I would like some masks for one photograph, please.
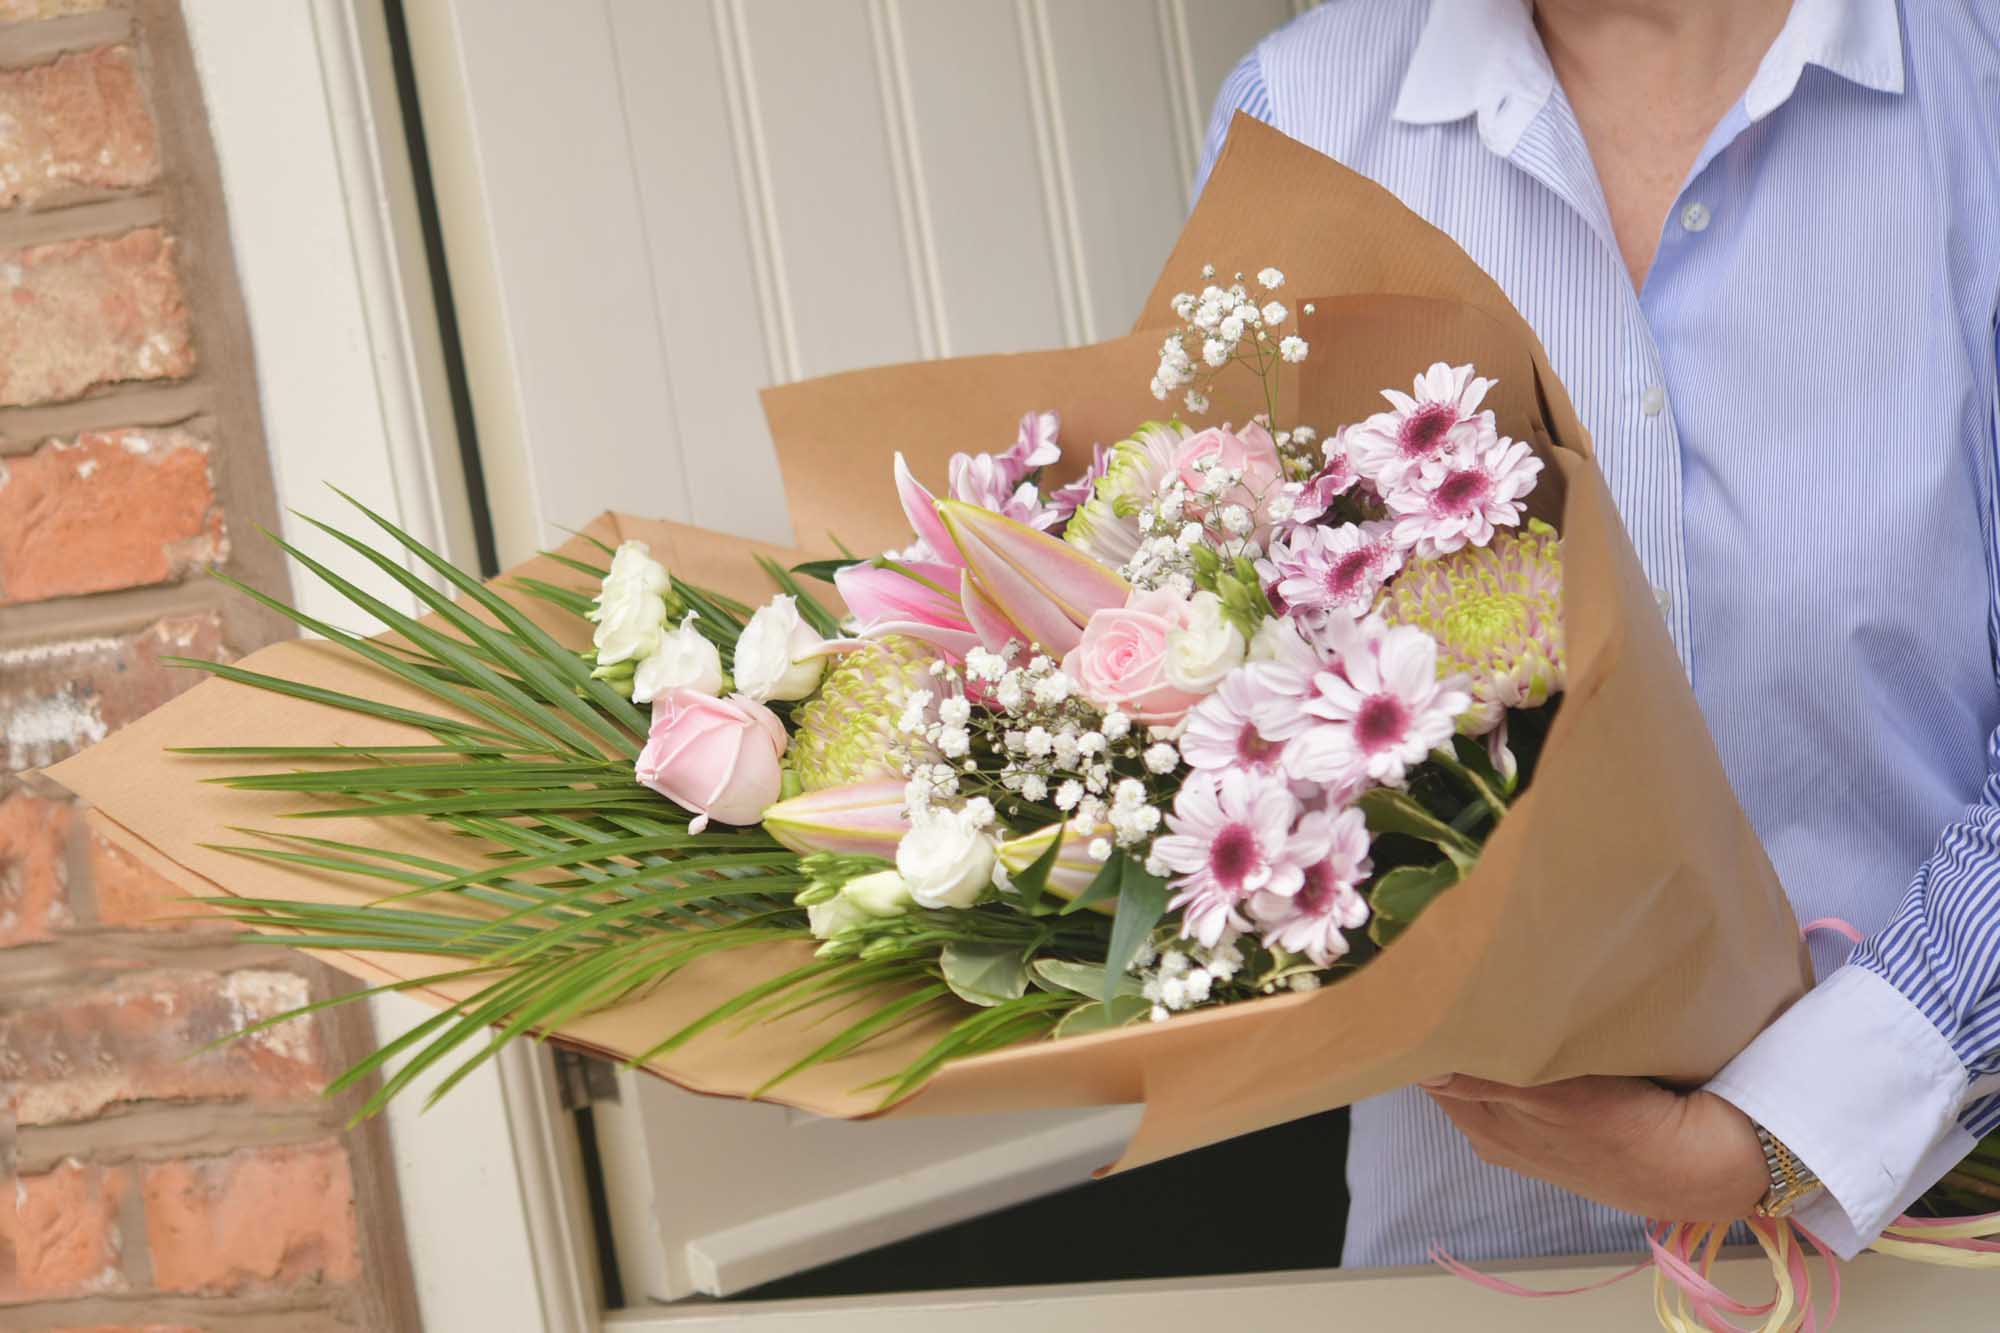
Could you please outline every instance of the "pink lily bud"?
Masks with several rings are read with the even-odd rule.
[[[877,856],[890,860],[909,825],[905,812],[905,783],[899,779],[879,779],[809,792],[774,804],[763,812],[763,827],[782,845],[799,854],[828,853]]]

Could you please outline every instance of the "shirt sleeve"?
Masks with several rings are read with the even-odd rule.
[[[2000,1122],[2000,978],[2000,729],[1987,742],[1987,775],[1978,801],[1947,827],[1886,926],[1860,944],[1849,960],[1756,1039],[1707,1086],[1779,1137],[1827,1186],[1798,1212],[1799,1221],[1847,1259],[1862,1249]],[[1993,521],[1989,572],[1995,586],[1988,631],[2000,646],[2000,521]],[[1996,436],[2000,436],[2000,387],[1996,387]],[[1989,495],[1989,514],[2000,511]]]
[[[1225,77],[1214,104],[1193,185],[1190,204],[1199,197],[1225,141],[1229,124],[1237,109],[1267,123],[1272,119],[1271,104],[1257,51],[1253,48]]]

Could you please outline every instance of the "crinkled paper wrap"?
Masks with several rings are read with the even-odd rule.
[[[1116,1167],[1134,1166],[1451,1071],[1524,1085],[1592,1072],[1695,1081],[1715,1071],[1809,985],[1809,968],[1782,890],[1731,790],[1573,409],[1532,333],[1495,285],[1454,244],[1371,183],[1254,121],[1239,117],[1216,170],[1132,336],[1086,348],[880,368],[769,390],[765,399],[802,548],[879,550],[908,540],[889,477],[897,449],[935,484],[951,451],[1003,446],[1023,411],[1053,407],[1063,412],[1067,469],[1164,409],[1146,393],[1172,292],[1197,283],[1204,262],[1226,276],[1275,264],[1313,352],[1284,392],[1289,417],[1327,429],[1375,410],[1379,387],[1405,384],[1430,361],[1472,362],[1500,383],[1492,398],[1503,432],[1532,441],[1550,464],[1536,501],[1565,534],[1570,688],[1533,785],[1499,826],[1477,868],[1369,966],[1335,985],[1068,1040],[1036,1042],[952,1064],[890,1116],[1145,1102],[1144,1120]],[[52,772],[91,804],[100,830],[194,893],[349,903],[369,895],[357,882],[208,850],[231,827],[271,828],[303,798],[204,784],[244,762],[167,755],[167,746],[232,743],[409,743],[402,728],[221,681],[208,681]],[[745,950],[705,960],[643,998],[562,1026],[558,1038],[614,1057],[635,1053],[740,989],[801,961],[806,944]],[[706,1034],[648,1068],[691,1090],[741,1096],[826,1035],[792,1020]],[[607,513],[589,531],[608,543],[640,537],[684,577],[760,600],[767,590],[750,557],[766,547],[680,525]],[[877,1112],[868,1083],[902,1067],[944,1031],[941,1017],[782,1084],[773,1099],[839,1117]],[[435,708],[368,666],[324,644],[288,641],[250,657],[252,669]],[[410,821],[340,820],[311,832],[464,860],[464,844]],[[448,962],[358,953],[328,960],[370,982],[422,975]],[[540,558],[510,572],[580,587],[576,574]],[[536,604],[535,615],[580,645],[582,628]],[[1219,394],[1216,418],[1248,415],[1249,403]]]

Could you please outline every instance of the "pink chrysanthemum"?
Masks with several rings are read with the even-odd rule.
[[[1369,834],[1362,811],[1350,808],[1336,813],[1313,811],[1300,818],[1295,835],[1328,846],[1327,856],[1305,868],[1302,886],[1288,897],[1261,892],[1252,896],[1246,907],[1261,928],[1265,946],[1307,956],[1316,966],[1328,967],[1349,951],[1345,932],[1365,925],[1370,909],[1357,888],[1372,872]]]
[[[1313,523],[1325,516],[1337,498],[1356,487],[1361,480],[1351,465],[1344,449],[1330,442],[1327,448],[1327,465],[1299,486],[1290,516],[1291,523],[1300,525]]]
[[[1273,545],[1270,561],[1276,572],[1275,589],[1290,614],[1318,619],[1334,610],[1362,616],[1372,607],[1381,588],[1403,563],[1403,553],[1393,540],[1391,523],[1368,522],[1360,524],[1296,529]]]
[[[1533,488],[1544,465],[1527,444],[1497,436],[1462,442],[1406,473],[1402,485],[1385,493],[1385,500],[1395,520],[1394,537],[1398,544],[1426,559],[1490,543],[1497,527],[1519,525],[1523,510],[1520,502]]]
[[[1302,703],[1312,722],[1286,745],[1285,771],[1297,780],[1331,785],[1337,791],[1368,783],[1403,786],[1409,767],[1422,762],[1431,751],[1449,742],[1458,717],[1472,702],[1457,680],[1439,681],[1437,673],[1437,646],[1429,635],[1411,626],[1388,627],[1378,615],[1364,621],[1333,626],[1340,669],[1317,674],[1312,695]]]
[[[1186,728],[1178,744],[1183,758],[1194,770],[1213,771],[1241,768],[1265,772],[1278,771],[1284,743],[1265,734],[1256,722],[1256,713],[1268,694],[1260,682],[1261,674],[1254,668],[1239,668],[1226,676],[1215,690],[1188,714]]]
[[[1492,413],[1478,408],[1493,381],[1473,376],[1473,366],[1450,367],[1439,361],[1415,378],[1412,396],[1393,390],[1381,391],[1395,410],[1376,414],[1344,431],[1341,437],[1355,470],[1385,492],[1401,485],[1406,472],[1446,451],[1451,444],[1482,425],[1492,430]]]
[[[1175,876],[1171,885],[1178,891],[1168,906],[1183,913],[1181,934],[1212,948],[1228,929],[1245,930],[1251,925],[1240,909],[1245,899],[1259,891],[1289,896],[1303,884],[1303,865],[1321,859],[1321,851],[1295,844],[1291,834],[1300,808],[1282,778],[1229,769],[1220,773],[1194,772],[1184,783],[1166,820],[1170,832],[1155,840],[1153,853]]]

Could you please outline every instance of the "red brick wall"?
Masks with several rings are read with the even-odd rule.
[[[195,683],[162,656],[233,658],[287,631],[203,575],[216,566],[282,596],[285,575],[254,527],[276,525],[251,357],[195,75],[178,14],[166,0],[0,0],[0,1328],[325,1333],[414,1327],[381,1129],[342,1131],[354,1099],[326,1100],[324,1086],[367,1042],[361,1014],[294,1020],[207,1050],[216,1039],[332,992],[329,973],[276,949],[243,943],[225,923],[193,916],[150,871],[98,839],[67,796],[32,774]]]

